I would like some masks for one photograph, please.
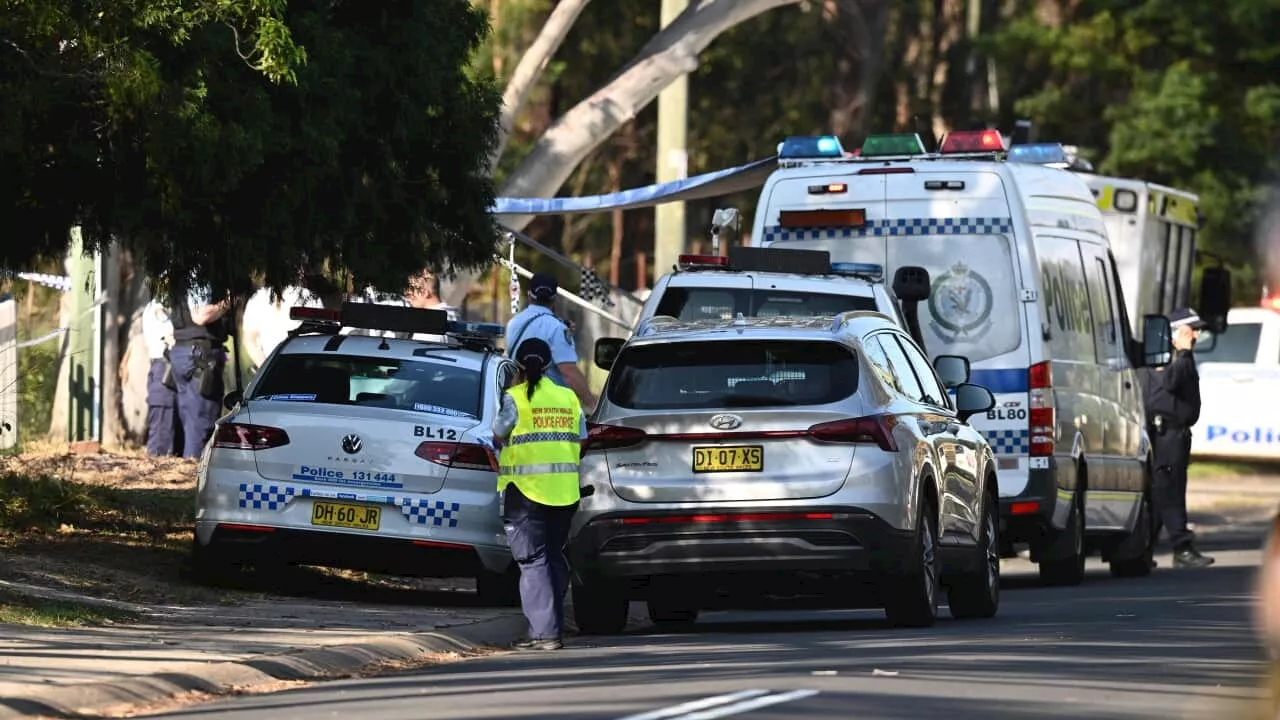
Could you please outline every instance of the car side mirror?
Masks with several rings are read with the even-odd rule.
[[[233,390],[228,392],[227,392],[223,399],[224,408],[228,410],[234,409],[243,399],[243,393],[239,390]]]
[[[967,422],[973,415],[987,412],[995,406],[995,397],[987,387],[966,382],[958,385],[954,388],[957,417],[963,422]]]
[[[597,367],[607,371],[611,369],[621,349],[626,340],[619,338],[601,338],[596,340],[594,348],[594,361]]]
[[[1155,315],[1149,314],[1144,316],[1143,325],[1143,365],[1147,367],[1162,367],[1172,361],[1172,332],[1168,318],[1162,315]]]
[[[949,389],[954,388],[969,381],[971,373],[970,363],[967,357],[955,355],[940,355],[934,358],[933,365],[945,387]]]
[[[1202,273],[1197,312],[1213,332],[1219,334],[1225,332],[1227,325],[1227,316],[1232,304],[1231,272],[1225,268],[1205,268]]]

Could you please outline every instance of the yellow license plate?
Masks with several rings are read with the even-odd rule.
[[[731,447],[694,447],[692,471],[696,473],[713,472],[758,472],[763,470],[763,446],[735,446]]]
[[[373,505],[363,505],[327,502],[314,502],[312,508],[312,517],[311,521],[313,525],[369,530],[378,530],[380,525],[381,508]]]

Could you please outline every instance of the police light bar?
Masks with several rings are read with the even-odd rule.
[[[1070,167],[1070,159],[1064,146],[1059,143],[1037,143],[1031,144],[1014,145],[1010,148],[1007,159],[1011,162],[1046,165],[1054,167],[1065,168]]]
[[[1005,140],[998,130],[992,129],[969,131],[954,131],[947,134],[940,145],[939,153],[944,155],[951,154],[1002,152],[1008,149]]]
[[[316,308],[296,306],[290,308],[289,314],[290,320],[317,323],[341,323],[341,314],[339,311],[320,308]]]
[[[830,253],[825,250],[819,250],[784,248],[765,248],[733,245],[729,247],[730,268],[734,271],[746,271],[787,273],[805,275],[827,275],[830,271]]]
[[[926,154],[925,146],[918,133],[900,133],[868,136],[861,147],[859,155],[862,158],[898,156],[913,156]]]
[[[505,328],[502,324],[496,323],[459,321],[448,321],[446,331],[448,335],[466,339],[485,340],[501,338],[505,333]]]
[[[677,259],[677,266],[679,270],[705,269],[708,268],[729,269],[729,258],[724,256],[708,255],[691,255],[679,255]]]
[[[830,265],[830,270],[832,274],[847,276],[862,277],[877,280],[882,280],[884,276],[884,269],[882,265],[870,263],[837,262]]]
[[[778,159],[831,158],[839,159],[846,156],[838,137],[834,136],[792,136],[784,139],[778,146]]]

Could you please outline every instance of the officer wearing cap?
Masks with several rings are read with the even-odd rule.
[[[500,446],[498,485],[502,520],[513,557],[519,566],[521,604],[530,626],[528,638],[515,644],[518,649],[555,650],[563,646],[564,601],[569,582],[568,563],[563,553],[579,498],[579,465],[580,441],[586,437],[585,419],[577,394],[550,381],[553,354],[550,346],[538,337],[522,340],[512,358],[519,369],[515,385],[503,393],[500,411],[492,426],[495,443]]]
[[[183,457],[198,457],[212,434],[214,424],[221,412],[224,388],[223,373],[226,361],[224,346],[230,332],[225,316],[230,306],[230,296],[215,302],[208,287],[191,287],[181,282],[174,282],[171,288],[170,307],[174,341],[170,357],[177,398],[178,413],[183,433]]]
[[[554,276],[544,273],[534,273],[528,293],[529,304],[509,321],[505,335],[508,349],[519,348],[522,341],[527,338],[538,338],[545,342],[550,349],[552,363],[546,368],[546,377],[559,386],[571,389],[588,412],[594,409],[596,400],[577,364],[578,359],[572,327],[552,311],[557,296],[558,284]]]
[[[1206,324],[1192,308],[1179,308],[1169,315],[1172,332],[1173,358],[1168,365],[1145,375],[1145,406],[1154,457],[1153,499],[1157,515],[1157,523],[1164,526],[1174,548],[1174,567],[1206,567],[1214,563],[1214,559],[1199,552],[1193,546],[1193,533],[1188,529],[1186,508],[1187,472],[1190,459],[1191,429],[1198,420],[1201,409],[1199,378],[1193,350],[1195,341]]]
[[[144,309],[142,317],[142,333],[150,361],[147,383],[146,449],[150,456],[163,456],[182,455],[181,425],[178,420],[177,397],[170,370],[169,355],[173,340],[173,328],[167,308],[160,298],[153,298]]]

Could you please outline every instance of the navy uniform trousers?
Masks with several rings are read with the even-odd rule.
[[[1149,431],[1153,446],[1154,470],[1152,493],[1158,522],[1164,527],[1175,550],[1180,550],[1192,542],[1194,536],[1187,526],[1186,498],[1192,437],[1191,430],[1184,428],[1165,428],[1161,434],[1152,427]],[[1155,529],[1158,535],[1158,524]]]
[[[147,440],[146,445],[148,454],[152,456],[165,456],[180,455],[182,450],[181,437],[181,427],[178,419],[176,391],[162,383],[169,364],[164,358],[151,359],[147,382]]]
[[[509,546],[521,572],[519,583],[522,608],[530,626],[529,637],[533,639],[559,639],[563,634],[564,602],[569,586],[569,568],[564,552],[577,504],[560,507],[544,505],[528,499],[513,482],[503,490],[502,515]]]
[[[170,350],[170,357],[176,390],[178,415],[183,434],[182,456],[190,458],[200,456],[212,433],[213,427],[222,410],[222,396],[224,391],[223,372],[226,360],[225,353],[221,348],[178,343]],[[209,398],[200,393],[200,375],[197,371],[197,364],[209,363],[211,355],[213,361],[209,370],[204,371],[214,373],[213,386]]]

